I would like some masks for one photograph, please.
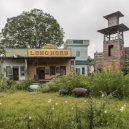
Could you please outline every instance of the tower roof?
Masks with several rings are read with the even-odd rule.
[[[109,17],[114,16],[123,17],[124,15],[119,11],[112,13],[108,15],[104,16],[104,18],[108,20]]]
[[[118,31],[122,32],[127,31],[129,30],[129,29],[126,25],[122,24],[118,24],[120,25],[113,26],[99,30],[97,31],[99,32],[106,35],[113,34],[114,34]]]

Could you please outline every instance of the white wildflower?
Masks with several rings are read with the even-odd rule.
[[[30,121],[32,119],[30,115],[29,117]]]
[[[52,98],[48,99],[48,103],[51,103],[52,99],[50,99]]]
[[[121,106],[120,111],[123,112],[124,108],[122,107]]]
[[[59,103],[55,103],[56,107],[58,104]]]
[[[102,98],[105,96],[103,92],[102,94]]]
[[[52,110],[54,110],[54,107],[52,107]]]
[[[72,107],[71,109],[73,110],[75,108]]]
[[[68,103],[68,101],[65,101],[65,103]]]
[[[83,101],[86,103],[86,100]]]
[[[120,109],[121,113],[122,112],[126,109],[125,108],[123,105]]]
[[[107,111],[107,110],[105,110],[104,112],[106,115]]]
[[[1,101],[0,104],[1,105],[2,105]]]

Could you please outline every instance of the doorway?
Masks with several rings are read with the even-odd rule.
[[[19,80],[19,68],[17,67],[13,67],[13,80]]]
[[[38,80],[42,80],[45,79],[45,68],[44,67],[41,67],[37,68],[37,74]]]

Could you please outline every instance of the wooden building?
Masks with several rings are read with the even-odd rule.
[[[2,72],[3,76],[14,80],[24,80],[28,78],[34,79],[38,81],[47,81],[58,76],[71,74],[70,73],[71,71],[71,59],[75,59],[75,57],[72,57],[72,54],[70,49],[59,49],[51,45],[48,45],[43,48],[39,49],[6,49],[5,52],[5,56],[1,58],[2,60]]]

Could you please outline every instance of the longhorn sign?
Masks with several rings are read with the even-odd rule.
[[[66,56],[67,57],[71,56],[71,51],[68,49],[69,50],[65,49],[28,49],[28,56],[35,57],[35,56],[38,57],[50,57],[48,56],[53,57],[51,56],[55,57],[59,57],[57,56],[62,57],[60,56],[65,57]]]

